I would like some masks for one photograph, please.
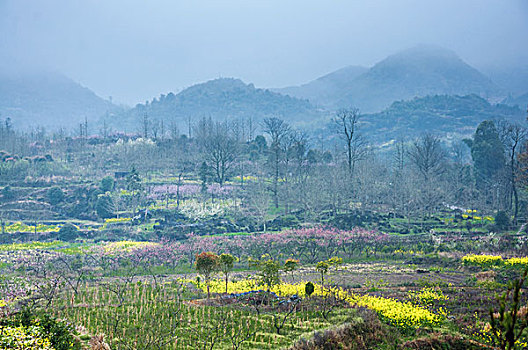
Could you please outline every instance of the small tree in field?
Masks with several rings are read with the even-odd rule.
[[[267,286],[269,292],[273,286],[280,283],[280,263],[270,258],[265,260],[265,259],[258,260],[250,259],[250,266],[257,268],[258,272],[257,274],[259,278],[261,284]]]
[[[321,285],[324,286],[324,277],[326,273],[327,275],[330,266],[329,265],[327,261],[319,261],[316,266],[316,270],[321,274]]]
[[[316,270],[321,274],[321,284],[324,289],[325,276],[328,272],[331,267],[337,267],[337,266],[342,264],[343,260],[337,257],[333,257],[327,260],[318,262],[316,266]]]
[[[225,292],[227,295],[228,289],[228,278],[229,274],[233,269],[235,261],[237,260],[233,255],[229,254],[221,254],[219,258],[219,263],[221,272],[224,274],[225,278]]]
[[[295,259],[287,259],[284,264],[283,270],[286,272],[290,272],[292,280],[292,284],[293,283],[294,277],[293,278],[293,273],[299,266],[299,260]]]
[[[220,265],[219,256],[214,253],[210,252],[205,252],[196,255],[196,268],[199,273],[203,275],[207,288],[207,298],[210,299],[210,282],[213,274],[218,270]]]

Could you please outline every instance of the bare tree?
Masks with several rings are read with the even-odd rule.
[[[143,114],[141,129],[142,127],[142,135],[144,138],[148,138],[148,133],[150,126],[151,122],[150,121],[147,113],[145,112],[144,116]]]
[[[160,130],[161,126],[159,121],[157,120],[153,120],[150,124],[150,128],[152,132],[153,139],[157,140]]]
[[[506,121],[502,121],[498,123],[498,130],[501,141],[508,153],[509,159],[509,179],[508,208],[512,209],[515,222],[518,216],[519,198],[516,180],[519,167],[517,159],[517,155],[518,149],[522,144],[526,138],[527,134],[526,129],[516,123],[510,123]]]
[[[306,163],[307,135],[303,132],[295,130],[291,130],[284,138],[281,146],[282,150],[282,163],[283,169],[282,180],[282,184],[279,197],[284,204],[285,212],[287,215],[290,211],[290,207],[293,197],[292,193],[294,188],[303,180],[303,175],[306,175]]]
[[[404,141],[403,140],[399,140],[395,145],[395,149],[394,158],[393,157],[394,164],[393,169],[395,173],[400,174],[403,172],[405,165],[407,149],[407,147]]]
[[[408,153],[411,161],[416,167],[427,183],[431,178],[444,172],[445,169],[444,162],[446,155],[441,145],[439,138],[431,134],[425,134],[418,139],[415,140]]]
[[[259,319],[259,315],[257,315],[256,319],[248,319],[244,321],[236,322],[231,322],[229,326],[230,330],[228,329],[227,333],[231,342],[232,348],[234,350],[241,349],[245,342],[251,338],[255,336],[259,328],[256,325]]]
[[[366,154],[365,140],[358,134],[358,123],[360,118],[360,114],[358,108],[353,108],[351,109],[342,109],[337,112],[333,120],[340,135],[345,142],[346,146],[347,165],[350,176],[353,175],[356,162],[364,158]]]
[[[248,214],[254,217],[259,227],[262,226],[265,233],[267,229],[266,223],[270,201],[270,197],[265,184],[264,179],[259,177],[255,182],[251,183],[248,187],[243,200],[244,208]]]
[[[204,154],[206,162],[211,168],[215,176],[215,181],[222,186],[227,179],[229,171],[235,163],[238,155],[239,146],[238,141],[232,133],[230,126],[227,122],[214,122],[210,119],[203,119],[195,129],[196,136]]]
[[[272,314],[272,319],[273,325],[278,335],[282,334],[280,332],[284,326],[289,317],[298,309],[298,305],[302,302],[300,298],[291,297],[287,299],[277,299],[273,301],[274,307],[274,311]]]
[[[408,153],[410,161],[418,171],[419,175],[419,179],[415,182],[413,194],[416,195],[416,202],[422,210],[423,216],[438,209],[438,207],[443,202],[445,189],[441,184],[441,176],[445,173],[446,169],[445,162],[446,158],[446,154],[440,142],[439,138],[430,134],[425,134],[414,141],[410,148]]]
[[[173,140],[177,140],[180,136],[180,130],[178,124],[174,122],[171,122],[169,126],[169,128],[170,138]]]
[[[278,118],[273,117],[264,119],[263,124],[265,133],[267,133],[271,139],[271,144],[269,149],[270,153],[270,159],[273,169],[273,185],[272,190],[275,208],[278,208],[278,187],[280,172],[280,164],[283,153],[282,144],[291,131],[289,124]]]

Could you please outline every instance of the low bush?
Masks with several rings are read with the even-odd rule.
[[[38,338],[42,347],[35,347],[35,349],[74,350],[82,350],[81,344],[75,335],[75,331],[72,325],[58,319],[42,312],[35,312],[29,309],[24,309],[10,318],[5,318],[0,320],[0,327],[7,329],[18,330],[12,334],[25,337],[29,336]],[[0,344],[4,340],[0,334]],[[51,347],[45,347],[44,344],[51,344]]]
[[[58,187],[51,187],[47,192],[46,196],[48,201],[51,205],[56,205],[60,203],[64,200],[64,194],[62,190]]]
[[[60,240],[67,241],[72,241],[76,239],[79,235],[80,231],[79,230],[75,225],[69,224],[65,224],[65,225],[61,227],[58,233]]]

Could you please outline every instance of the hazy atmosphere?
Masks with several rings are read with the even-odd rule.
[[[0,0],[0,350],[528,350],[528,0],[405,0],[363,1],[231,0],[221,1],[97,0]]]
[[[37,65],[56,70],[90,88],[103,98],[113,97],[115,101],[133,106],[162,93],[175,92],[196,83],[220,77],[235,77],[265,88],[299,85],[344,66],[353,65],[371,66],[388,55],[418,44],[434,44],[453,50],[475,67],[500,66],[526,66],[528,61],[528,2],[522,0],[502,1],[485,0],[463,1],[450,0],[446,1],[285,1],[277,0],[255,1],[140,1],[55,1],[0,0],[0,53],[2,61],[32,66]]]

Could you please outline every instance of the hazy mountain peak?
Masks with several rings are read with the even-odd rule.
[[[0,72],[0,114],[2,118],[10,116],[15,126],[23,128],[41,126],[54,128],[61,127],[66,128],[77,127],[79,123],[87,119],[92,121],[98,119],[103,115],[118,109],[112,103],[101,98],[92,91],[60,73],[46,70],[18,70],[8,71],[3,68]]]
[[[501,90],[488,78],[462,60],[454,51],[433,45],[417,45],[389,56],[379,62],[369,69],[361,67],[349,66],[328,74],[304,85],[274,90],[297,97],[309,99],[313,103],[319,104],[333,109],[343,107],[357,107],[366,112],[380,111],[395,101],[434,94],[463,95],[474,93],[483,96],[491,96],[496,94]]]
[[[155,99],[150,103],[139,104],[133,109],[123,112],[119,119],[113,118],[106,120],[110,124],[114,124],[118,119],[119,127],[126,127],[128,131],[134,130],[137,123],[146,113],[150,118],[182,126],[187,122],[189,118],[196,120],[203,117],[210,117],[215,120],[219,120],[243,118],[252,118],[257,121],[268,116],[278,116],[290,121],[298,121],[304,118],[312,119],[319,117],[319,113],[308,101],[287,96],[265,89],[255,88],[253,84],[246,84],[242,80],[234,78],[218,78],[194,85],[185,89],[177,94],[170,93]]]
[[[436,46],[421,45],[400,52],[390,56],[376,64],[367,72],[356,79],[350,86],[349,90],[345,92],[336,104],[340,106],[355,105],[364,110],[369,111],[379,110],[389,105],[394,101],[429,95],[439,94],[458,95],[475,94],[488,97],[498,93],[500,89],[488,78],[465,62],[452,51]]]
[[[473,76],[481,75],[478,71],[466,63],[453,51],[436,46],[424,45],[420,45],[399,52],[389,56],[373,66],[367,74],[370,75],[383,74],[381,78],[393,80],[407,78],[399,74],[415,75],[417,79],[419,74],[438,74],[438,75],[467,73],[470,72]],[[489,80],[481,76],[480,79]],[[441,78],[440,76],[435,78]]]
[[[251,84],[246,84],[241,80],[237,78],[221,77],[223,78],[218,78],[207,81],[202,83],[196,84],[190,87],[190,89],[206,88],[215,89],[224,89],[247,88],[253,85]]]

